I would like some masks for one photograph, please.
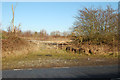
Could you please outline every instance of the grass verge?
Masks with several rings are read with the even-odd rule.
[[[3,71],[5,69],[18,69],[23,68],[21,69],[26,68],[41,68],[56,67],[60,67],[81,66],[88,66],[103,65],[110,65],[117,64],[118,62],[118,58],[116,57],[105,55],[90,55],[90,56],[82,54],[75,54],[68,52],[67,52],[63,50],[47,49],[41,49],[41,47],[38,51],[30,52],[28,54],[16,56],[10,56],[2,58],[2,67]]]

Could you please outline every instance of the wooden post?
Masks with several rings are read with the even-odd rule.
[[[12,10],[13,14],[12,25],[12,32],[14,32],[14,15],[13,4],[12,5]]]
[[[15,30],[14,23],[14,13],[16,6],[13,8],[13,3],[12,5],[12,11],[13,15],[12,24],[12,32],[16,31]],[[16,3],[16,5],[17,5],[17,4]]]
[[[58,42],[57,44],[57,50],[58,48]]]

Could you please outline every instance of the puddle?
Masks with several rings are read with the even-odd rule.
[[[53,56],[49,54],[47,55],[44,56]]]

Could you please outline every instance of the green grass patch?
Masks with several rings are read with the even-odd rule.
[[[90,55],[90,56],[83,54],[74,54],[70,52],[67,52],[64,50],[57,49],[59,50],[53,49],[40,49],[39,51],[31,52],[28,53],[30,54],[15,56],[10,56],[2,58],[2,65],[3,69],[7,69],[22,68],[32,68],[32,67],[34,68],[44,66],[42,67],[48,66],[49,66],[49,67],[54,65],[54,66],[58,65],[63,66],[67,65],[66,64],[70,66],[71,65],[76,65],[77,63],[78,61],[78,63],[83,65],[86,64],[90,65],[90,64],[92,65],[95,61],[97,59],[107,59],[109,60],[116,59],[118,58],[107,55]],[[90,61],[88,61],[88,58],[90,58]],[[63,62],[67,61],[67,63],[65,63]]]

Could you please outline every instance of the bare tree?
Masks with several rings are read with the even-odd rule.
[[[42,29],[44,30],[41,30],[39,34],[41,38],[42,37],[46,37],[48,35],[46,30]]]
[[[56,37],[60,37],[61,36],[61,32],[59,31],[54,31],[50,33],[51,36]]]
[[[15,31],[14,26],[14,14],[16,6],[13,8],[13,3],[12,5],[12,11],[13,15],[12,22],[12,32],[14,32]]]
[[[114,38],[113,33],[114,35],[116,34],[118,25],[117,26],[118,21],[117,10],[112,9],[109,5],[108,5],[106,9],[104,10],[100,8],[94,9],[96,8],[85,8],[81,10],[79,10],[79,12],[77,16],[75,17],[76,19],[75,24],[74,22],[73,30],[72,32],[75,37],[76,35],[75,39],[77,40],[80,40],[79,43],[81,40],[81,36],[83,39],[83,41],[97,42],[101,42],[102,41],[106,43],[111,42],[113,40],[114,42]]]
[[[23,32],[23,36],[27,37],[31,37],[32,36],[32,32],[30,30],[28,31]]]
[[[63,34],[63,36],[67,37],[69,33],[65,31],[61,34]]]

